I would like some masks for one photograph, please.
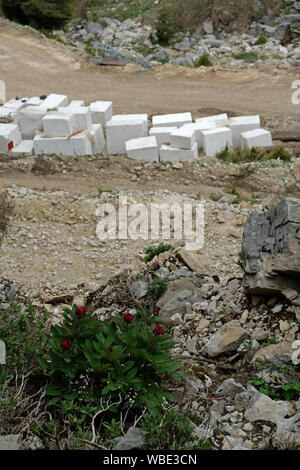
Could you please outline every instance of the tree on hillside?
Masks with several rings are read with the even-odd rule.
[[[23,24],[28,24],[35,27],[50,29],[63,26],[65,22],[71,18],[74,6],[74,5],[79,0],[6,0],[2,4],[3,12],[9,19],[14,20]]]

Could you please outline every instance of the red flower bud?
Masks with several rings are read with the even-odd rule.
[[[160,311],[160,308],[156,307],[153,308],[153,312],[155,315],[159,315]]]
[[[8,144],[8,150],[10,151],[14,148],[14,144],[13,141],[10,141]]]
[[[72,346],[70,341],[66,340],[62,340],[61,343],[61,347],[66,350],[70,349]]]
[[[109,346],[109,348],[108,348],[111,353],[113,350],[113,346]]]
[[[156,325],[153,331],[153,332],[155,335],[159,335],[164,334],[164,330],[162,326],[160,325]]]
[[[76,314],[79,316],[84,316],[86,313],[86,308],[84,307],[77,307],[76,310]]]
[[[132,322],[134,317],[133,316],[132,314],[125,314],[124,316],[124,320],[126,323],[130,323]]]

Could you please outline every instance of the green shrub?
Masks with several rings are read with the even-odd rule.
[[[155,300],[162,296],[166,289],[167,285],[167,279],[162,277],[155,277],[147,286],[147,294],[149,295]]]
[[[261,34],[257,40],[254,45],[262,45],[268,42],[267,38],[262,34],[262,36]]]
[[[162,243],[161,243],[156,247],[152,246],[145,249],[144,251],[146,254],[147,255],[143,258],[146,263],[150,261],[157,255],[164,252],[169,251],[172,249],[172,246],[168,244]]]
[[[292,155],[286,150],[282,146],[272,151],[266,151],[262,148],[257,147],[247,148],[243,148],[229,149],[228,144],[225,149],[216,154],[216,158],[223,161],[227,163],[238,163],[258,161],[275,160],[279,159],[285,161],[289,161],[292,159]]]
[[[28,24],[34,27],[49,29],[60,28],[71,18],[74,6],[77,2],[77,0],[63,0],[65,1],[57,0],[4,0],[2,7],[4,15],[11,20],[16,21],[22,24]]]
[[[39,361],[42,368],[47,375],[52,378],[53,383],[47,387],[46,394],[52,397],[48,405],[60,406],[63,399],[77,404],[84,403],[92,406],[102,400],[115,400],[121,396],[122,404],[129,399],[134,407],[142,405],[146,406],[150,409],[160,405],[164,398],[171,398],[169,394],[162,389],[162,381],[164,377],[169,377],[179,381],[182,375],[179,371],[180,363],[172,360],[170,354],[173,343],[170,337],[165,333],[160,316],[148,310],[141,310],[134,316],[129,314],[114,317],[110,320],[102,321],[95,316],[90,316],[84,309],[79,310],[75,307],[71,310],[65,308],[63,324],[56,326],[52,326],[46,352],[40,356]]]
[[[233,57],[237,60],[243,60],[248,63],[253,63],[259,60],[266,60],[268,56],[260,55],[258,53],[253,51],[254,52],[246,52],[238,54],[233,55]]]
[[[159,44],[164,45],[168,45],[176,32],[178,31],[179,25],[175,15],[171,13],[169,7],[164,5],[160,8],[156,22],[156,33],[157,39]]]
[[[203,66],[209,67],[213,65],[208,54],[203,54],[198,60],[194,61],[194,67],[198,67]]]
[[[191,423],[187,417],[175,411],[166,411],[163,416],[147,413],[141,422],[141,429],[147,441],[148,448],[154,450],[178,450],[197,449],[202,450],[210,448],[210,441],[201,441],[192,434],[193,429]]]

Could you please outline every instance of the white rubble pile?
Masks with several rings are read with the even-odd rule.
[[[148,114],[113,114],[113,101],[94,101],[88,107],[83,100],[74,100],[69,103],[68,96],[54,93],[46,96],[10,100],[0,108],[0,147],[0,153],[15,156],[44,155],[50,154],[63,155],[90,155],[102,153],[106,145],[108,155],[119,155],[126,154],[130,158],[152,162],[176,162],[181,160],[198,158],[199,150],[213,159],[219,151],[229,148],[260,146],[272,146],[272,138],[270,132],[260,128],[260,117],[256,115],[234,117],[229,119],[226,113],[196,118],[194,122],[190,112],[161,115],[154,115],[150,121]]]

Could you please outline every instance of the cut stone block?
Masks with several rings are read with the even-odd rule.
[[[186,149],[191,149],[193,148],[195,143],[196,143],[195,131],[193,128],[189,127],[184,127],[184,126],[180,128],[173,131],[170,138],[171,140],[171,146],[175,148]]]
[[[240,146],[240,137],[241,133],[252,130],[260,128],[260,116],[255,115],[253,116],[242,116],[230,118],[229,123],[229,127],[232,132],[232,142],[234,147],[236,148]]]
[[[241,133],[240,140],[241,138],[241,147],[249,147],[247,148],[256,147],[263,147],[272,146],[272,137],[270,132],[264,129],[255,129],[253,130]]]
[[[1,106],[0,109],[0,119],[12,119],[16,116],[17,112],[12,108],[7,108],[3,106]]]
[[[193,148],[190,150],[173,148],[173,147],[166,145],[162,145],[159,152],[160,156],[160,162],[164,161],[175,162],[182,160],[194,158],[198,158],[198,152],[197,143],[195,143]]]
[[[225,127],[229,124],[228,115],[225,113],[222,114],[198,118],[194,120],[198,123],[205,124],[208,122],[209,122],[216,127]]]
[[[71,115],[74,116],[76,131],[80,131],[86,129],[92,130],[92,114],[89,107],[83,107],[85,106],[77,107],[73,107],[67,106],[69,107],[60,107],[58,108],[58,112]]]
[[[15,156],[20,156],[24,155],[25,156],[29,156],[33,155],[33,140],[22,140],[20,144],[16,145],[12,150],[12,155]]]
[[[153,135],[149,137],[144,137],[136,139],[132,139],[126,142],[126,151],[129,158],[133,158],[137,160],[140,160],[152,162],[158,162],[159,160],[158,151],[158,147],[156,139]]]
[[[42,119],[42,123],[45,135],[45,136],[50,137],[67,137],[78,130],[76,126],[76,123],[74,115],[62,113],[57,112],[53,112],[48,114]]]
[[[133,121],[142,120],[145,124],[145,134],[149,133],[148,132],[148,115],[146,114],[126,114],[122,115],[113,115],[111,119],[113,121],[130,121],[135,120]]]
[[[40,106],[44,101],[42,100],[38,97],[31,97],[26,100],[25,106]]]
[[[80,107],[84,107],[85,105],[85,104],[84,100],[72,100],[69,105],[68,107],[76,107],[74,108]]]
[[[90,140],[88,131],[84,131],[80,133],[75,135],[70,138],[62,137],[47,138],[41,135],[37,135],[34,139],[34,151],[35,155],[45,155],[49,154],[64,155],[92,155],[93,153],[92,144]]]
[[[21,142],[22,138],[19,129],[18,125],[11,123],[7,124],[0,124],[0,152],[6,154]]]
[[[178,128],[173,126],[171,127],[152,127],[149,132],[149,136],[155,136],[157,141],[158,147],[161,147],[161,145],[166,144],[170,144],[170,136],[172,131]]]
[[[25,107],[26,103],[26,101],[13,99],[9,101],[4,104],[4,107],[11,109],[12,109],[17,112],[24,107]]]
[[[20,110],[20,111],[16,119],[17,124],[18,123],[23,139],[28,140],[33,139],[37,131],[42,131],[42,120],[46,113],[46,109],[41,106],[29,106]]]
[[[107,148],[108,154],[114,155],[118,154],[122,154],[126,153],[126,148],[125,144],[128,140],[146,136],[145,135],[145,123],[141,120],[136,121],[111,121],[107,122],[106,131],[107,144]]]
[[[213,157],[219,152],[225,149],[226,146],[231,147],[232,145],[232,135],[231,130],[227,127],[223,127],[214,129],[202,131],[203,141],[203,148],[206,155]]]
[[[180,129],[189,129],[194,130],[195,135],[195,139],[199,149],[203,147],[202,137],[203,139],[202,132],[203,130],[207,130],[214,129],[217,127],[213,121],[202,121],[204,122],[199,122],[186,124],[181,127]]]
[[[97,101],[92,103],[91,102],[90,107],[92,114],[92,120],[93,124],[96,124],[101,123],[103,127],[105,127],[107,122],[111,120],[113,110],[111,101]]]
[[[93,124],[91,129],[90,132],[93,154],[100,154],[102,151],[105,145],[105,140],[102,125],[100,124]]]
[[[155,127],[163,127],[168,126],[166,127],[172,126],[179,127],[183,125],[184,124],[193,122],[192,121],[192,116],[190,112],[185,112],[187,113],[179,113],[175,114],[161,115],[153,116],[152,121],[152,126]]]
[[[42,105],[40,105],[48,111],[54,110],[60,107],[68,106],[68,97],[65,95],[55,94],[53,93],[48,95],[46,99],[42,101]]]

